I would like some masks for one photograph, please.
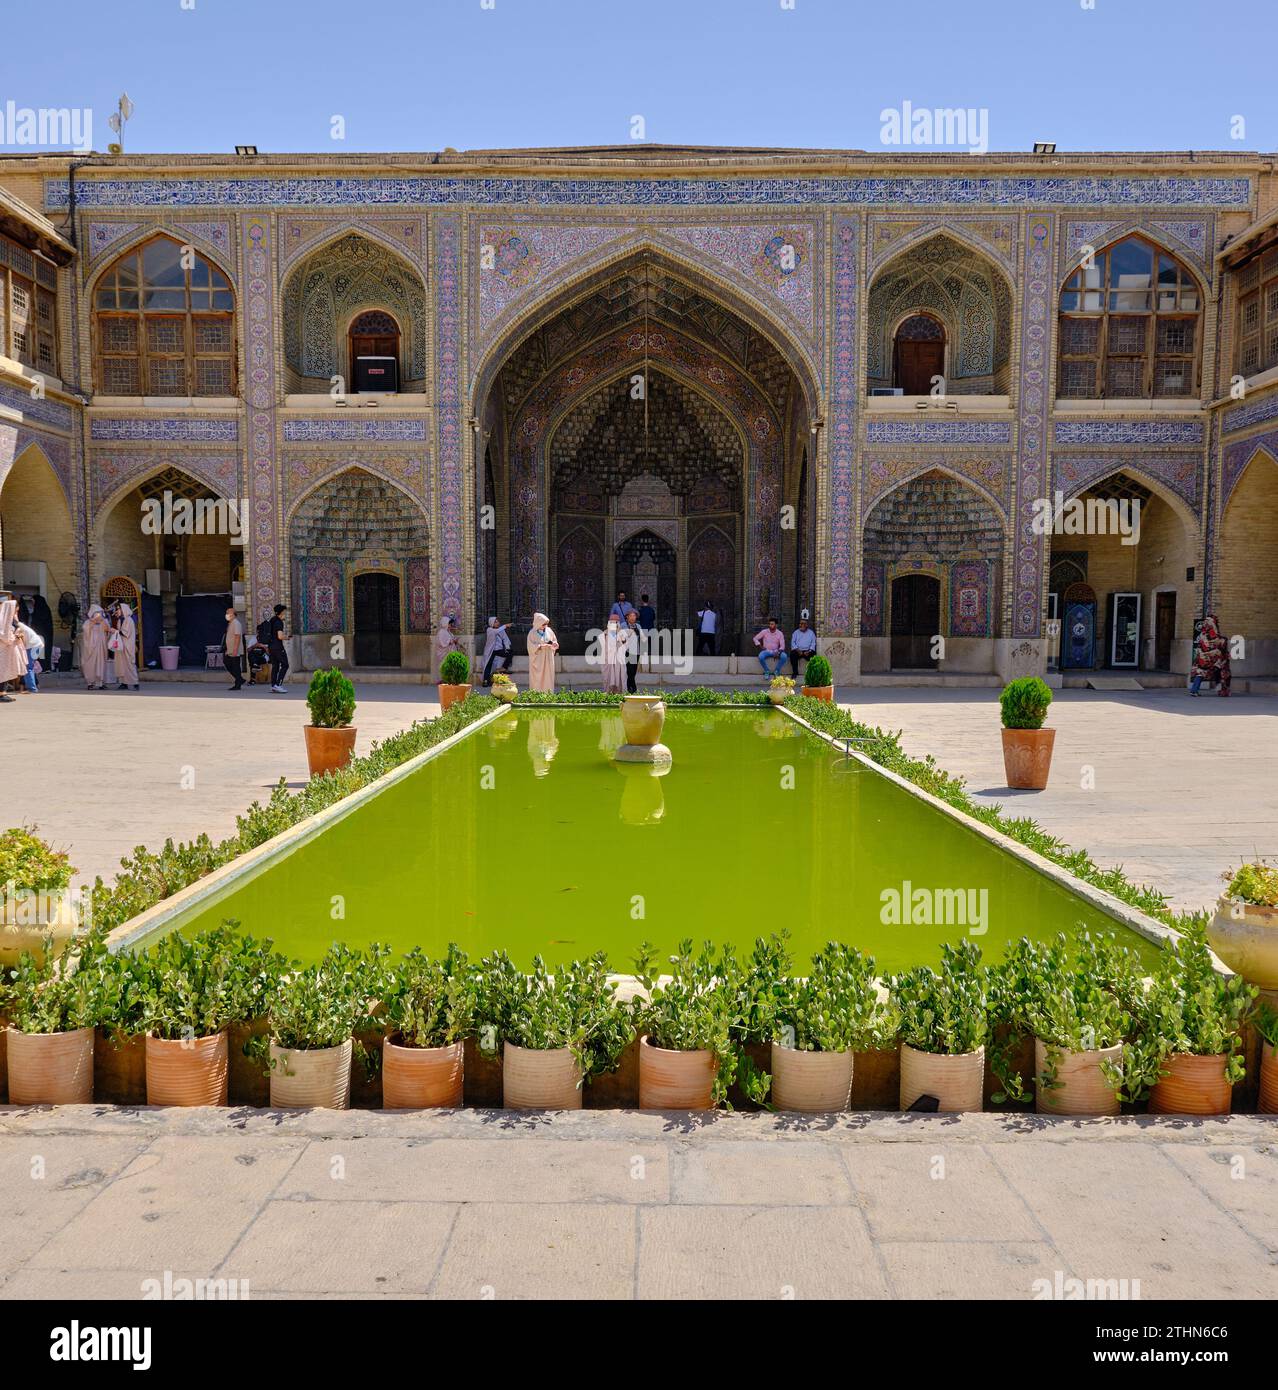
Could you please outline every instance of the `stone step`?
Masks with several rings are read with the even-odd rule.
[[[999,677],[991,673],[900,672],[883,673],[862,673],[857,684],[864,687],[930,688],[1000,688],[1003,684]]]

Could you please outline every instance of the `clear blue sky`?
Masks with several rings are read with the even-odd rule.
[[[1056,139],[1061,150],[1277,149],[1278,109],[1272,86],[1278,4],[1260,0],[1240,6],[1204,0],[1058,0],[798,0],[788,10],[781,0],[495,0],[488,10],[477,0],[192,0],[65,0],[43,5],[8,3],[0,57],[0,107],[92,107],[96,148],[112,139],[105,122],[123,89],[137,106],[125,140],[129,152],[230,151],[236,143],[256,143],[263,152],[402,150],[625,143],[633,114],[643,115],[649,142],[880,148],[880,111],[886,107],[978,107],[989,111],[989,148],[1025,150],[1037,139]],[[334,114],[346,119],[345,142],[329,138]],[[1230,119],[1246,116],[1246,139],[1231,140]]]

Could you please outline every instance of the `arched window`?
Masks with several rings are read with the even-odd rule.
[[[1097,253],[1091,266],[1082,266],[1072,274],[1060,296],[1060,336],[1058,395],[1065,399],[1184,397],[1197,395],[1202,293],[1194,276],[1176,259],[1140,236],[1130,236]]]
[[[116,261],[100,279],[95,293],[96,379],[100,392],[111,395],[190,396],[225,396],[234,394],[234,297],[229,283],[222,272],[191,250],[184,258],[180,243],[161,235]]]
[[[389,357],[399,362],[401,337],[398,323],[390,314],[380,310],[369,310],[361,313],[352,321],[349,331],[349,379],[354,382],[356,360],[361,357]]]
[[[1237,268],[1239,298],[1237,371],[1246,378],[1278,366],[1278,250],[1269,249],[1262,255],[1257,255]]]
[[[936,316],[923,312],[910,314],[898,327],[894,336],[894,386],[900,387],[905,395],[926,395],[932,393],[934,378],[945,375],[946,332],[944,325]]]

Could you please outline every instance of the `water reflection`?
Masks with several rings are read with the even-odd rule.
[[[611,757],[612,753],[626,741],[623,722],[620,715],[604,715],[600,721],[600,733],[598,747],[600,751]]]
[[[529,719],[527,746],[535,777],[542,778],[548,776],[551,763],[558,752],[559,741],[556,735],[555,719],[554,715],[540,715]]]
[[[658,824],[665,815],[665,802],[661,779],[671,771],[672,763],[614,763],[613,767],[624,779],[620,808],[620,819],[630,826],[650,826]]]

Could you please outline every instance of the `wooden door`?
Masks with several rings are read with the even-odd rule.
[[[932,390],[934,377],[944,375],[944,342],[929,340],[902,340],[897,342],[897,383],[906,395],[929,395]]]
[[[891,665],[893,669],[935,669],[938,663],[933,653],[933,638],[939,634],[940,610],[940,586],[937,577],[921,574],[910,574],[893,579],[891,597]]]
[[[1158,592],[1156,596],[1155,629],[1155,669],[1167,671],[1171,669],[1172,642],[1174,638],[1176,614],[1176,594],[1172,592]]]
[[[356,575],[354,582],[354,663],[359,666],[398,666],[400,662],[400,585],[397,576],[379,572]]]

